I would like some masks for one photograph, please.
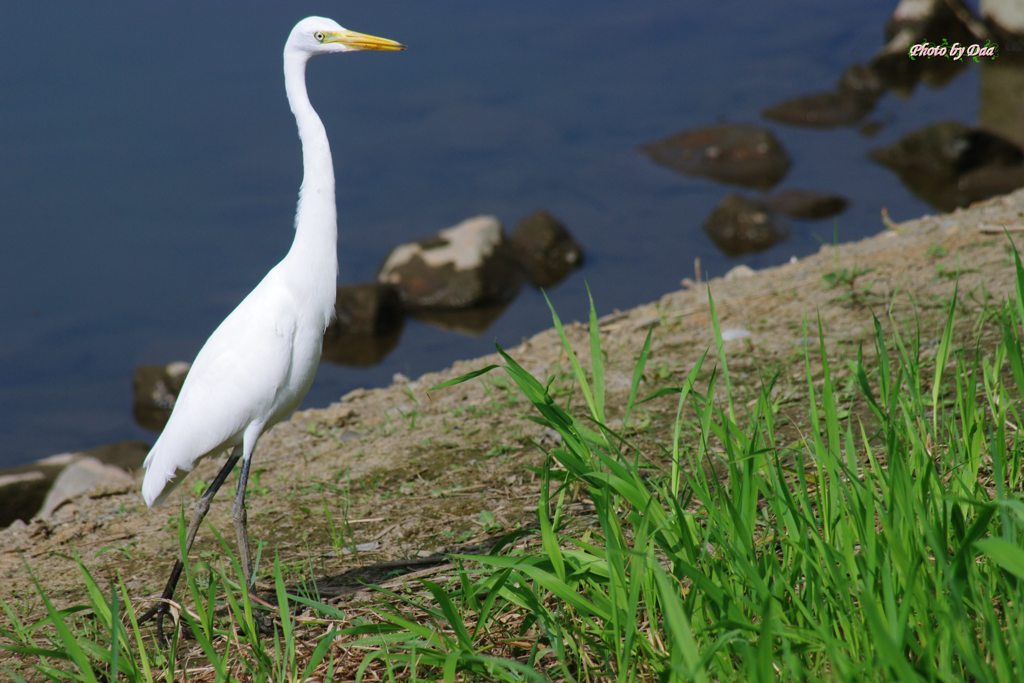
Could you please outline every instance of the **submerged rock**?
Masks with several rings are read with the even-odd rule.
[[[325,337],[322,352],[322,360],[328,362],[351,367],[366,368],[375,366],[382,362],[397,346],[401,338],[404,321],[399,327],[382,334],[373,336],[361,335],[344,335]]]
[[[436,327],[468,336],[478,336],[488,329],[504,312],[510,303],[505,302],[499,304],[463,309],[423,309],[415,311],[413,315],[416,319]]]
[[[819,219],[833,216],[843,212],[849,203],[843,196],[826,194],[807,190],[795,189],[787,189],[769,195],[765,200],[766,204],[773,210],[791,217],[802,219]]]
[[[781,143],[771,131],[758,126],[746,124],[723,124],[683,131],[667,138],[640,147],[655,162],[687,175],[701,176],[724,182],[759,188],[771,188],[784,177],[790,167],[790,160]]]
[[[190,363],[179,361],[164,365],[147,365],[136,368],[133,378],[133,414],[137,423],[144,428],[153,431],[161,431],[166,424],[190,367]]]
[[[549,287],[561,281],[574,269],[582,265],[583,255],[582,249],[562,223],[545,211],[539,211],[524,218],[517,226],[508,239],[513,255],[531,283],[538,287]]]
[[[896,172],[905,186],[938,209],[949,211],[977,200],[1004,193],[1023,185],[1024,151],[1016,144],[1000,136],[956,122],[940,122],[911,133],[892,145],[870,151],[872,159]]]
[[[839,91],[868,100],[875,101],[885,93],[886,87],[884,82],[876,70],[869,65],[854,64],[844,70],[839,79],[837,86]]]
[[[787,231],[776,215],[764,201],[730,193],[717,205],[704,224],[705,231],[718,247],[726,254],[732,256],[764,250],[786,238]]]
[[[405,307],[410,309],[433,308],[466,308],[510,301],[518,292],[522,278],[505,242],[500,222],[494,216],[478,216],[441,231],[432,237],[396,247],[387,258],[378,275],[378,281],[396,287]]]
[[[860,123],[874,108],[879,98],[884,94],[885,88],[883,81],[872,67],[857,64],[846,69],[833,90],[793,98],[767,108],[761,114],[767,118],[791,125],[828,128]]]
[[[971,171],[960,176],[957,180],[956,186],[958,193],[959,206],[963,206],[992,197],[1006,194],[1016,189],[1024,186],[1024,165],[1008,166],[984,166]]]
[[[769,119],[792,125],[823,128],[850,125],[858,123],[874,108],[875,100],[861,97],[844,91],[827,91],[786,100],[763,110],[762,115]]]

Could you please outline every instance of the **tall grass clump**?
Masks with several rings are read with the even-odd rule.
[[[874,337],[852,357],[830,356],[821,324],[805,326],[802,367],[798,391],[787,385],[784,416],[780,376],[765,374],[753,388],[736,381],[709,292],[712,343],[671,386],[654,386],[646,379],[653,334],[642,343],[625,398],[609,396],[599,323],[591,302],[586,360],[577,355],[557,314],[552,317],[577,390],[564,402],[502,349],[499,363],[451,380],[438,388],[503,371],[532,406],[531,420],[558,435],[540,466],[535,528],[488,554],[456,555],[453,579],[420,580],[415,591],[380,592],[375,612],[344,629],[345,616],[334,607],[287,591],[279,562],[273,562],[275,628],[264,635],[238,560],[220,538],[231,567],[222,572],[200,562],[185,565],[189,608],[176,607],[193,640],[163,650],[141,629],[124,581],[103,588],[81,562],[84,602],[59,609],[36,582],[45,615],[29,621],[1,600],[0,649],[21,658],[18,667],[0,662],[4,680],[101,681],[195,680],[298,681],[352,676],[369,680],[626,681],[899,680],[1016,682],[1024,679],[1024,462],[1020,415],[1024,390],[1024,268],[1015,253],[1016,289],[1004,305],[983,311],[971,337],[959,323],[956,291],[932,331],[905,333],[894,320],[874,320]],[[633,421],[639,404],[666,419]]]
[[[606,402],[604,360],[593,302],[590,309],[589,371],[574,351],[556,313],[552,317],[582,399],[573,409],[554,400],[546,385],[499,348],[501,362],[439,385],[441,389],[495,370],[504,372],[533,406],[532,420],[558,433],[558,444],[544,452],[534,541],[484,555],[462,555],[456,580],[447,585],[425,584],[429,597],[391,596],[398,606],[382,610],[382,622],[352,630],[354,647],[368,649],[363,668],[376,660],[407,677],[456,677],[459,672],[495,680],[643,681],[867,680],[1024,681],[1024,509],[1020,407],[1024,384],[1021,336],[1024,319],[1024,270],[1016,258],[1017,288],[1010,301],[988,315],[998,327],[998,341],[990,341],[990,324],[972,342],[958,344],[955,292],[934,341],[901,332],[895,321],[874,320],[874,339],[853,358],[831,359],[819,322],[816,343],[805,347],[802,418],[782,426],[774,376],[754,388],[733,386],[710,292],[714,343],[674,387],[645,390],[652,405],[673,399],[669,429],[642,435],[631,424],[651,347],[650,333],[639,355],[625,404],[614,412]],[[593,523],[584,524],[567,510],[572,497],[580,493],[593,507]],[[638,436],[661,438],[662,447],[640,449]],[[622,415],[614,430],[608,414]]]
[[[0,600],[8,624],[0,629],[0,650],[20,659],[18,667],[0,662],[0,680],[78,681],[85,683],[112,681],[306,681],[316,673],[331,681],[335,666],[327,657],[339,630],[332,625],[345,617],[340,611],[326,604],[286,592],[283,571],[276,558],[271,572],[277,601],[271,613],[277,618],[270,634],[262,632],[256,620],[260,617],[248,592],[240,561],[218,532],[217,537],[231,566],[225,573],[203,563],[185,562],[185,588],[192,601],[190,608],[174,605],[175,621],[181,620],[189,632],[188,641],[179,641],[176,625],[169,647],[163,647],[138,623],[138,612],[121,577],[104,590],[84,563],[78,560],[86,601],[59,610],[33,575],[33,583],[47,615],[34,621],[25,621],[10,603]],[[301,609],[308,613],[303,630],[316,633],[301,632],[292,613]]]

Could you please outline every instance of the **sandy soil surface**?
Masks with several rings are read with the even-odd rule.
[[[344,603],[364,580],[424,571],[436,553],[470,546],[533,521],[538,485],[534,471],[552,437],[526,418],[530,409],[497,373],[447,390],[429,391],[436,383],[496,361],[488,357],[458,363],[447,370],[381,389],[354,391],[325,408],[301,412],[263,437],[257,449],[249,489],[249,530],[254,542],[263,542],[265,559],[277,552],[293,577],[315,578],[323,594]],[[1004,228],[1023,240],[1024,191],[954,213],[891,225],[878,236],[855,243],[827,247],[800,261],[747,276],[713,280],[709,283],[724,330],[747,330],[751,335],[726,343],[733,383],[755,392],[763,375],[776,372],[783,410],[799,411],[802,404],[785,400],[804,386],[803,348],[816,341],[818,315],[830,352],[851,351],[873,334],[872,316],[937,335],[958,277],[961,320],[970,325],[975,309],[1008,296],[1014,271]],[[74,557],[80,556],[100,582],[119,573],[139,600],[159,592],[177,550],[177,515],[221,464],[213,460],[198,467],[172,503],[153,511],[146,510],[136,486],[100,489],[61,507],[52,519],[0,532],[0,595],[22,612],[42,610],[30,583],[29,566],[58,605],[82,601],[84,592]],[[601,324],[608,361],[608,403],[614,420],[624,404],[636,358],[648,329],[653,330],[652,350],[642,394],[679,383],[713,338],[704,283],[665,295],[655,302],[603,316]],[[571,372],[555,333],[549,329],[523,342],[509,352],[539,378],[555,377],[554,390],[567,396]],[[651,439],[667,428],[675,408],[673,398],[644,403],[638,413]],[[207,520],[232,539],[230,483],[213,504]],[[191,556],[219,562],[219,545],[205,525]],[[569,337],[585,357],[585,327],[568,325]],[[564,319],[582,319],[586,311],[559,311]],[[691,275],[691,265],[681,258],[679,277]],[[260,574],[266,587],[266,561]]]

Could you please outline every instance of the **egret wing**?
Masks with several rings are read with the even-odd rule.
[[[165,496],[167,483],[190,471],[200,459],[240,443],[245,429],[254,422],[265,421],[273,412],[278,393],[290,375],[296,324],[293,301],[285,288],[279,286],[272,270],[261,284],[219,325],[198,354],[186,378],[167,425],[145,461],[147,472],[142,493],[150,505]]]

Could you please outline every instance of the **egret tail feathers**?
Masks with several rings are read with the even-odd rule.
[[[161,504],[185,478],[192,468],[191,466],[183,468],[171,458],[163,457],[156,445],[149,453],[144,463],[145,475],[142,487],[142,495],[148,507],[152,508]]]

